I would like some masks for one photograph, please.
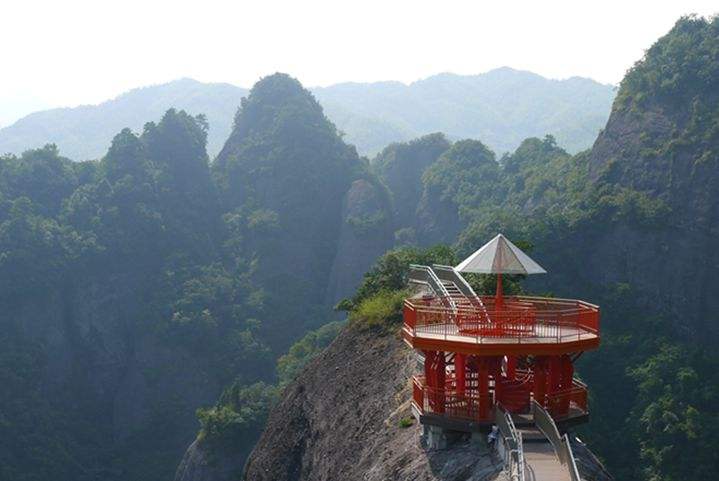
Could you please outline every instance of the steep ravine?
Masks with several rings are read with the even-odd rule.
[[[421,426],[415,424],[408,428],[401,428],[398,421],[411,415],[409,401],[411,394],[409,379],[417,364],[413,354],[396,335],[347,328],[326,351],[316,358],[286,390],[281,401],[273,410],[266,429],[244,468],[244,479],[250,481],[381,481],[388,480],[455,481],[506,480],[499,459],[486,453],[483,448],[466,443],[457,444],[446,450],[426,450],[420,443]],[[190,447],[178,469],[175,481],[227,481],[239,479],[241,468],[237,463],[238,454],[197,442]],[[606,479],[594,458],[580,449],[582,466],[590,481]]]

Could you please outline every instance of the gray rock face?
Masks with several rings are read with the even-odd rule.
[[[380,186],[360,178],[352,183],[342,202],[342,222],[335,259],[333,263],[327,290],[327,303],[331,305],[352,294],[357,288],[364,274],[381,255],[393,245],[392,215],[388,207],[387,193],[382,191]]]
[[[415,480],[480,480],[501,479],[501,469],[497,462],[481,452],[480,448],[462,445],[450,450],[425,451],[420,442],[421,427],[416,424],[408,428],[399,427],[400,420],[411,416],[409,400],[411,396],[410,376],[416,363],[414,355],[396,336],[357,331],[350,328],[342,333],[326,352],[319,356],[285,392],[284,399],[272,413],[266,430],[248,461],[244,479],[255,481],[325,481],[341,479],[349,481]]]
[[[611,481],[614,479],[601,462],[587,446],[575,437],[571,437],[570,440],[579,473],[583,481]]]
[[[406,429],[399,426],[400,420],[410,417],[411,386],[409,380],[416,364],[415,356],[394,333],[363,332],[351,327],[343,332],[327,350],[312,362],[286,390],[280,403],[272,412],[266,429],[244,468],[244,479],[248,481],[384,481],[388,480],[447,481],[509,481],[497,456],[489,454],[483,447],[461,442],[442,450],[428,450],[420,442],[421,426],[414,424]],[[239,479],[241,469],[234,462],[240,455],[195,443],[189,449],[178,471],[175,481],[227,481]],[[610,478],[595,475],[601,471],[593,455],[582,452],[582,472],[590,473],[586,481],[606,481]]]
[[[195,440],[187,450],[177,470],[175,478],[176,481],[210,481],[221,480],[236,481],[243,468],[243,461],[248,453],[231,453],[219,446],[208,446],[200,440]]]
[[[719,284],[714,280],[719,264],[719,252],[716,248],[716,240],[719,236],[719,175],[709,146],[686,140],[692,136],[688,113],[678,108],[671,109],[656,105],[641,110],[615,109],[605,129],[598,138],[591,152],[590,171],[595,178],[603,175],[616,184],[646,193],[649,203],[663,206],[666,212],[650,226],[629,222],[607,230],[596,243],[590,262],[598,264],[590,271],[602,274],[604,282],[627,282],[643,297],[643,301],[675,320],[676,326],[690,337],[719,338],[719,325],[709,320],[719,308]]]
[[[187,353],[164,346],[150,330],[144,329],[129,307],[122,308],[124,294],[103,285],[96,280],[89,279],[76,286],[67,286],[60,292],[48,291],[38,298],[19,303],[12,312],[5,312],[22,331],[23,337],[43,347],[45,369],[40,384],[53,405],[71,418],[81,419],[91,425],[92,435],[102,439],[108,452],[129,442],[133,437],[152,428],[159,410],[173,413],[172,434],[167,436],[166,449],[179,458],[198,430],[194,413],[197,406],[208,405],[214,402],[220,390],[219,381],[208,374],[199,362]]]

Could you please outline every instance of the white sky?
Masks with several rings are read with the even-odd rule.
[[[308,0],[200,1],[122,0],[0,0],[0,56],[3,68],[0,77],[0,126],[41,107],[98,103],[131,88],[186,77],[207,81],[221,81],[249,87],[260,77],[280,70],[292,74],[309,87],[347,81],[398,80],[408,82],[444,71],[474,75],[502,65],[529,70],[551,78],[585,76],[607,83],[618,84],[624,73],[658,37],[666,33],[680,16],[691,12],[707,15],[719,12],[718,0],[632,0],[614,1],[549,0],[521,1],[483,0],[464,1],[454,0]]]

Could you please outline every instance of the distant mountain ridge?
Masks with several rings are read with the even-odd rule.
[[[117,132],[127,127],[140,133],[145,123],[160,117],[171,107],[194,114],[205,114],[211,127],[208,137],[211,155],[215,155],[230,133],[232,120],[241,99],[249,90],[222,83],[203,83],[186,77],[164,84],[136,88],[97,105],[85,105],[72,108],[57,108],[33,113],[0,130],[0,152],[20,153],[25,150],[41,146],[47,143],[55,143],[66,157],[79,161],[102,157],[112,139]]]
[[[615,93],[613,87],[584,78],[574,77],[564,80],[551,80],[532,73],[504,67],[481,74],[467,76],[443,73],[407,85],[400,82],[346,83],[311,89],[329,117],[345,135],[345,140],[356,146],[361,154],[373,156],[391,142],[404,141],[433,132],[442,131],[451,139],[480,138],[497,153],[513,150],[527,137],[552,134],[570,153],[589,148],[606,122]],[[208,152],[214,157],[231,131],[233,118],[241,99],[249,90],[225,83],[205,83],[186,78],[163,84],[134,89],[100,104],[35,112],[0,130],[0,153],[17,153],[54,142],[64,155],[77,161],[101,157],[115,133],[125,127],[140,132],[145,122],[160,117],[168,108],[182,109],[193,115],[205,114],[209,123]]]
[[[399,82],[381,82],[369,84],[345,83],[313,90],[330,118],[347,134],[347,141],[356,145],[363,152],[375,154],[391,142],[410,140],[434,132],[444,132],[451,141],[466,138],[480,139],[498,154],[516,149],[523,139],[551,134],[570,152],[577,152],[590,147],[606,121],[615,94],[613,85],[604,85],[587,78],[574,77],[564,80],[552,80],[530,72],[504,67],[476,75],[439,74],[406,85]]]

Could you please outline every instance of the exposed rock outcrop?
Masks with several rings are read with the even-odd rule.
[[[327,303],[333,305],[340,300],[351,295],[357,288],[364,272],[368,271],[377,258],[389,249],[393,245],[392,215],[389,209],[388,192],[378,183],[373,183],[365,179],[359,179],[352,183],[342,202],[342,224],[338,241],[337,251],[330,275],[327,292]]]
[[[463,481],[508,480],[497,456],[488,454],[485,448],[461,441],[444,450],[427,450],[420,441],[421,426],[400,427],[400,420],[411,418],[410,398],[411,392],[410,377],[416,367],[416,357],[395,334],[382,334],[375,331],[363,331],[350,327],[345,330],[326,351],[308,365],[299,378],[287,388],[279,405],[273,410],[266,429],[245,467],[244,479],[250,481],[327,481],[341,479],[347,481],[419,480],[426,481]],[[228,481],[237,479],[239,467],[233,464],[233,453],[221,454],[195,443],[188,452],[177,474],[176,481]],[[605,481],[609,479],[591,453],[581,451],[581,466],[587,481]]]
[[[631,107],[615,106],[605,129],[598,138],[591,152],[590,169],[594,177],[602,176],[614,184],[637,190],[647,195],[647,208],[663,208],[664,212],[653,225],[638,225],[632,221],[608,230],[599,240],[591,257],[598,260],[597,271],[608,281],[628,282],[642,297],[642,301],[673,318],[677,328],[694,338],[718,339],[719,328],[712,313],[719,311],[719,284],[714,280],[719,262],[719,252],[716,248],[719,218],[719,171],[716,166],[719,159],[714,144],[699,141],[697,122],[690,104],[670,105],[665,101]],[[694,91],[694,96],[711,105],[711,101]]]
[[[444,152],[450,148],[450,143],[442,133],[435,133],[404,143],[394,143],[385,148],[373,161],[373,166],[392,193],[393,199],[393,209],[395,220],[395,229],[408,229],[417,230],[417,221],[416,217],[418,205],[423,193],[422,177],[426,169],[435,162]]]

